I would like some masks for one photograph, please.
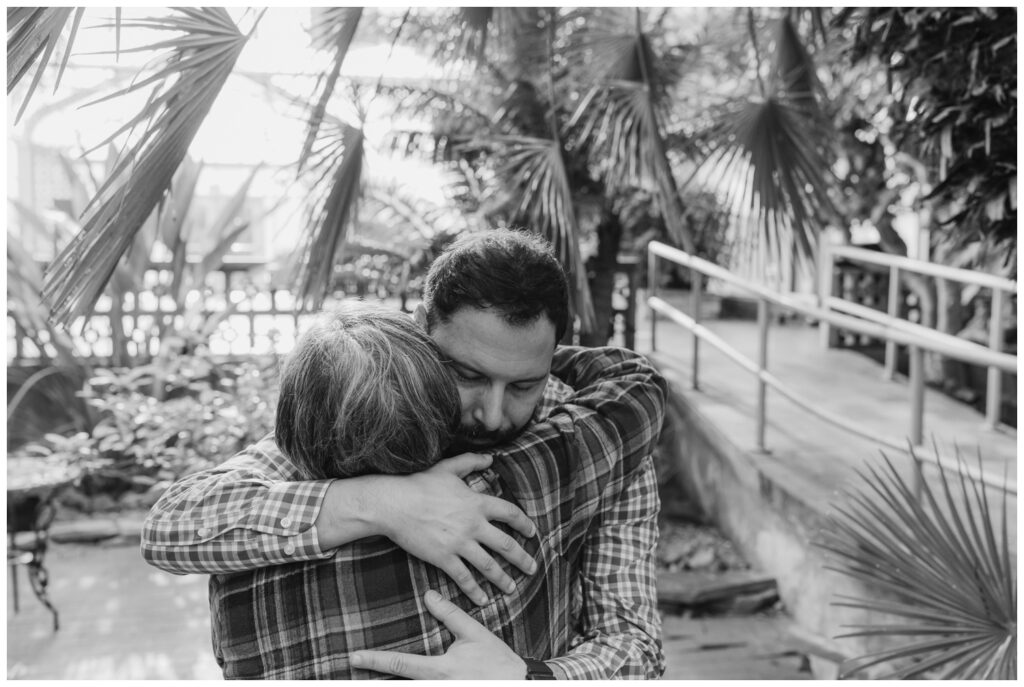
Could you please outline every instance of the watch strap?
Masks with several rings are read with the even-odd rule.
[[[552,669],[547,664],[542,661],[535,659],[524,657],[522,658],[526,664],[526,680],[552,680],[556,679]]]

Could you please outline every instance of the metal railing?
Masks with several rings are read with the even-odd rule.
[[[1017,293],[1017,282],[996,276],[969,270],[955,268],[850,246],[830,245],[823,242],[820,255],[821,301],[825,307],[877,321],[906,322],[899,318],[900,299],[899,294],[901,273],[911,273],[991,289],[991,298],[988,349],[997,353],[1003,351],[1004,323],[1001,315],[1006,295]],[[888,308],[885,315],[870,308],[859,307],[835,296],[835,264],[837,258],[889,268]],[[1002,376],[999,366],[989,365],[987,370],[986,417],[985,426],[993,430],[999,423],[1002,391]],[[884,375],[888,379],[894,379],[896,366],[897,342],[888,340],[885,347]],[[830,341],[829,323],[823,322],[822,337],[826,344]],[[911,365],[919,364],[919,352],[910,351]],[[948,337],[951,343],[974,344],[955,337]]]
[[[656,313],[660,313],[693,333],[690,382],[694,389],[699,389],[699,342],[706,341],[757,378],[756,438],[758,450],[765,451],[766,409],[767,388],[771,388],[807,412],[841,429],[889,448],[906,453],[912,450],[917,461],[938,464],[938,458],[922,445],[924,394],[923,350],[933,351],[958,360],[1016,374],[1016,356],[1000,352],[874,311],[870,319],[811,305],[806,300],[787,294],[782,294],[737,276],[719,266],[659,242],[651,242],[648,251],[648,275],[649,293],[647,304],[651,310],[651,351],[656,350]],[[876,432],[821,408],[812,403],[767,371],[768,330],[773,306],[803,315],[819,322],[910,347],[911,446],[880,436]],[[701,274],[738,287],[756,296],[758,337],[757,360],[753,362],[699,322],[702,296]],[[691,269],[692,317],[657,296],[657,262],[661,258]],[[1016,482],[1001,476],[997,478],[965,464],[961,469],[971,479],[1016,495]],[[857,307],[849,310],[859,315],[868,308]]]

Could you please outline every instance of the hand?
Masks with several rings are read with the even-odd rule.
[[[532,574],[536,568],[534,561],[514,539],[493,525],[491,521],[504,522],[527,537],[534,536],[535,526],[518,507],[500,498],[478,493],[466,485],[462,478],[491,465],[491,455],[463,454],[441,461],[427,471],[403,476],[366,476],[332,482],[321,516],[317,520],[322,548],[328,549],[358,538],[375,534],[387,536],[405,551],[441,569],[477,604],[484,605],[488,599],[467,566],[471,565],[499,588],[509,593],[514,590],[513,580],[496,562],[491,552],[500,555],[527,574]]]
[[[350,659],[353,666],[412,679],[498,679],[523,680],[526,675],[526,663],[504,643],[471,617],[435,591],[431,590],[424,595],[424,603],[432,615],[452,632],[456,639],[443,656],[423,656],[393,651],[364,650],[353,653]]]

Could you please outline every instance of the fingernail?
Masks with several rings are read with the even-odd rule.
[[[531,563],[530,570],[530,574],[534,574],[537,570],[538,566],[535,560]]]
[[[514,582],[509,582],[505,589],[506,593],[510,594],[514,592],[516,588],[516,586]]]
[[[424,598],[425,600],[429,599],[430,600],[436,600],[441,596],[438,592],[434,590],[429,590],[425,593]]]
[[[356,667],[359,667],[363,665],[363,658],[361,654],[355,653],[351,655],[350,660],[351,664]]]
[[[488,601],[487,595],[482,593],[476,597],[476,603],[479,605],[486,605]]]

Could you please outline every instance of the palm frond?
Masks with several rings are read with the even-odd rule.
[[[47,313],[41,302],[40,294],[43,283],[43,270],[13,231],[13,227],[8,227],[6,246],[7,254],[7,312],[15,321],[23,334],[33,341],[43,359],[56,358],[62,365],[77,366],[77,348],[73,339],[64,331],[51,325],[47,320]],[[44,235],[50,232],[50,228],[45,221],[28,208],[18,203],[17,208],[21,217],[29,222],[37,230],[42,229]]]
[[[151,83],[159,83],[148,103],[122,130],[144,125],[145,129],[120,157],[94,200],[94,205],[80,233],[60,254],[47,272],[44,296],[51,305],[53,320],[65,324],[90,310],[139,229],[164,195],[191,142],[222,88],[248,38],[239,31],[226,10],[219,8],[183,8],[171,17],[140,22],[150,28],[185,34],[161,43],[171,47],[163,66],[128,89],[135,90]]]
[[[646,85],[628,82],[618,82],[609,86],[597,87],[582,101],[573,118],[573,125],[580,127],[579,138],[592,140],[591,154],[603,164],[603,177],[610,188],[619,189],[632,185],[648,188],[653,187],[659,210],[673,241],[692,253],[696,244],[688,226],[682,220],[683,210],[676,181],[670,164],[655,105]]]
[[[8,95],[38,59],[38,67],[15,118],[15,124],[19,121],[27,106],[57,45],[68,19],[73,17],[64,55],[61,61],[55,83],[55,89],[59,84],[67,63],[84,10],[83,8],[24,7],[7,9],[8,34],[7,51],[7,89]]]
[[[321,192],[322,199],[311,213],[307,231],[296,254],[297,301],[306,309],[319,309],[332,285],[335,265],[340,264],[347,239],[358,216],[358,206],[361,194],[361,184],[365,162],[365,137],[362,129],[338,122],[320,138],[327,141],[320,149],[312,150],[320,161],[319,166],[322,170],[318,185],[325,190]]]
[[[460,7],[455,13],[451,27],[457,37],[440,56],[445,61],[459,62],[464,59],[477,64],[501,65],[511,71],[504,77],[509,79],[528,78],[547,60],[544,22],[554,20],[554,13],[539,7],[507,7]]]
[[[488,144],[500,146],[502,163],[497,172],[518,199],[512,221],[522,222],[531,230],[543,236],[551,242],[558,257],[566,267],[571,287],[571,308],[580,319],[582,331],[591,332],[595,326],[592,300],[579,246],[580,233],[561,148],[556,141],[539,138],[504,136],[490,138]]]
[[[1001,506],[1001,536],[996,533],[995,515],[984,487],[974,482],[961,470],[952,471],[939,462],[939,492],[922,479],[921,499],[883,453],[886,469],[860,475],[866,486],[851,492],[849,504],[838,508],[826,540],[817,544],[837,557],[833,569],[854,578],[878,594],[870,598],[847,598],[838,604],[898,618],[904,622],[870,623],[854,626],[845,636],[908,638],[911,642],[853,659],[843,667],[846,675],[891,662],[889,678],[927,677],[942,668],[949,677],[1015,679],[1016,627],[1016,582],[1009,551],[1006,491]],[[963,463],[957,448],[957,465]]]
[[[593,85],[576,107],[568,126],[578,128],[576,139],[589,142],[592,161],[601,166],[602,176],[610,189],[622,189],[631,185],[653,190],[663,219],[673,241],[688,251],[695,251],[695,240],[683,219],[683,209],[664,137],[666,93],[671,77],[665,67],[668,61],[657,59],[650,37],[642,28],[642,14],[638,8],[601,8],[595,15],[589,15],[584,29],[574,32],[569,39],[568,58],[574,73]]]
[[[299,160],[298,167],[301,172],[307,161],[325,114],[328,103],[333,93],[340,74],[340,70],[351,44],[362,15],[362,7],[334,7],[322,9],[322,23],[315,25],[313,29],[313,40],[329,45],[332,53],[332,65],[330,71],[318,78],[319,95],[309,115],[306,137]]]
[[[799,260],[813,261],[818,231],[836,213],[829,195],[830,167],[822,152],[825,136],[820,122],[781,97],[770,96],[764,99],[744,100],[719,115],[719,122],[712,135],[712,152],[698,165],[697,174],[711,190],[723,195],[726,205],[738,215],[748,214],[758,220],[760,239],[769,250],[783,250],[792,235]]]

